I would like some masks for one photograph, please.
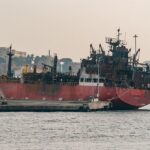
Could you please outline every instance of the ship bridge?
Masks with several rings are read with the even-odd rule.
[[[99,77],[98,74],[92,74],[82,73],[79,80],[79,85],[86,86],[104,86],[105,78],[103,77]]]

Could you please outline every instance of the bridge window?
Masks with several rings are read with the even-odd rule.
[[[98,79],[94,78],[93,81],[95,83],[99,82],[98,81]]]
[[[81,77],[80,82],[84,82],[84,78],[82,78]]]
[[[85,82],[91,82],[93,80],[91,78],[87,78],[86,77]]]
[[[99,79],[100,84],[101,83],[104,83],[104,79]]]

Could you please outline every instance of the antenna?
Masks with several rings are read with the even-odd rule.
[[[136,54],[137,42],[137,37],[139,37],[135,34],[133,37],[135,38],[135,52]]]
[[[120,37],[121,33],[120,32],[120,28],[117,29],[118,35],[117,33],[118,41],[120,41]]]
[[[127,45],[126,38],[126,33],[125,31],[124,41],[124,45]]]
[[[50,50],[49,48],[48,55],[50,58]]]

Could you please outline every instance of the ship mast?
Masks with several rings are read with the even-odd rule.
[[[98,57],[98,89],[97,98],[99,98],[99,85],[100,73],[100,67],[99,69],[100,65],[99,63],[100,61]]]
[[[97,98],[99,98],[100,95],[99,90],[100,88],[99,87],[100,83],[99,85],[100,81],[101,72],[100,67],[100,62],[102,59],[102,57],[98,57],[97,59],[97,63],[98,71],[97,69],[98,73],[98,80],[97,84],[98,88],[97,94]]]
[[[137,59],[136,58],[138,54],[140,51],[140,49],[137,50],[137,38],[138,36],[136,34],[133,36],[135,40],[135,54],[133,56],[133,69],[132,80],[134,80],[135,74],[135,68],[137,65]]]
[[[120,37],[121,33],[120,32],[120,28],[117,29],[118,35],[117,33],[118,41],[120,41]]]
[[[135,53],[136,53],[137,41],[137,37],[139,37],[135,34],[133,37],[135,38]]]
[[[7,75],[10,79],[12,77],[12,73],[11,69],[12,65],[12,57],[14,54],[12,52],[12,45],[10,45],[9,52],[6,54],[9,56],[8,67]]]

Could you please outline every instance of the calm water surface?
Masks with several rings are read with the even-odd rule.
[[[77,113],[60,112],[40,113],[22,112],[0,113],[0,150],[110,150],[125,150],[129,149],[134,150],[150,150],[150,111],[111,111],[109,112],[99,112]]]

